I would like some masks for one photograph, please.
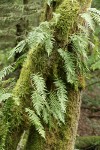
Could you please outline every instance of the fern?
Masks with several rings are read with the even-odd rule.
[[[90,12],[92,17],[96,23],[100,25],[100,11],[95,8],[90,8],[89,11]]]
[[[48,111],[49,109],[48,103],[47,103],[46,99],[47,95],[46,90],[47,92],[45,82],[42,76],[43,75],[38,74],[34,74],[33,76],[32,74],[32,78],[34,90],[32,93],[32,97],[31,95],[33,105],[37,114],[38,114],[40,117],[43,112],[44,109],[44,113]],[[46,118],[45,116],[44,118]]]
[[[76,84],[77,80],[77,79],[75,71],[75,67],[72,55],[68,52],[61,49],[58,49],[58,51],[61,57],[63,58],[64,62],[64,69],[66,73],[67,79],[68,82],[72,84]]]
[[[14,71],[14,67],[11,66],[13,65],[10,65],[8,66],[4,68],[2,68],[4,69],[0,71],[0,80],[2,80],[5,76],[10,74],[10,73]]]
[[[48,57],[52,51],[53,47],[53,41],[54,43],[53,35],[52,31],[50,27],[51,26],[49,22],[44,22],[40,24],[39,27],[33,28],[34,29],[30,32],[29,33],[25,40],[23,40],[20,42],[18,44],[14,49],[12,49],[9,55],[9,56],[8,60],[9,59],[14,56],[15,53],[20,53],[25,50],[26,45],[28,45],[30,49],[31,48],[35,47],[40,44],[45,46],[45,49],[48,54]]]
[[[31,80],[32,78],[33,84],[33,85],[36,89],[38,93],[42,96],[43,99],[46,99],[46,87],[45,82],[42,76],[43,75],[37,74],[33,74]]]
[[[85,21],[90,29],[94,31],[94,24],[91,14],[88,12],[81,14],[81,16]]]
[[[60,122],[65,123],[65,117],[64,119],[65,115],[61,110],[61,104],[58,99],[56,92],[50,92],[50,98],[49,96],[50,100],[50,109],[51,115],[55,116],[54,117],[58,122],[59,124]]]
[[[15,55],[15,53],[22,53],[20,52],[24,51],[24,49],[26,45],[26,41],[25,40],[21,40],[23,41],[19,42],[17,46],[12,49],[9,55],[9,58],[7,59],[9,59]]]
[[[11,93],[0,93],[0,103],[10,98],[12,95]]]
[[[57,89],[57,94],[58,100],[60,104],[61,110],[63,113],[66,113],[66,101],[68,100],[66,87],[61,79],[58,79],[54,82]]]
[[[29,117],[29,118],[31,122],[35,127],[36,129],[43,138],[45,138],[45,133],[44,128],[41,123],[40,118],[36,115],[34,111],[29,109],[30,108],[26,108],[26,112],[28,113]]]
[[[76,55],[76,59],[77,58],[76,60],[78,69],[79,68],[81,72],[81,73],[85,73],[86,70],[89,70],[88,65],[88,46],[90,42],[89,39],[89,37],[81,33],[82,34],[77,35],[79,34],[75,35],[74,34],[71,38],[72,43],[73,45],[73,49]]]
[[[48,22],[44,22],[40,24],[40,26],[34,29],[33,28],[33,32],[30,32],[28,36],[27,41],[29,45],[31,48],[38,45],[39,44],[41,44],[45,46],[45,49],[48,54],[48,57],[52,51],[53,47],[53,39],[54,41],[52,31],[50,28],[50,23]]]
[[[87,59],[88,58],[87,53],[88,46],[89,42],[89,38],[87,37],[83,34],[78,34],[80,35],[75,35],[71,36],[71,40],[73,44],[73,47],[76,53],[78,53],[85,59]]]

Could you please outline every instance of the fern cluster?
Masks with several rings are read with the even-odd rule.
[[[26,39],[20,42],[11,52],[9,58],[11,58],[15,53],[19,53],[25,50],[25,47],[28,46],[30,50],[40,45],[43,47],[45,52],[47,53],[48,61],[47,63],[49,64],[50,58],[52,62],[52,57],[51,57],[53,52],[57,53],[58,61],[60,58],[61,62],[61,65],[63,65],[63,71],[65,76],[64,80],[63,77],[59,75],[58,70],[56,74],[57,75],[53,75],[51,83],[52,81],[53,88],[48,89],[45,77],[43,73],[41,73],[41,69],[38,73],[31,74],[31,78],[32,90],[31,96],[32,106],[29,108],[25,109],[28,115],[28,119],[30,120],[31,124],[33,124],[38,132],[40,133],[43,138],[45,138],[45,130],[43,124],[44,122],[51,125],[51,121],[52,123],[54,119],[55,120],[57,121],[60,126],[61,123],[65,123],[65,118],[67,102],[68,98],[66,85],[70,85],[77,89],[78,89],[80,82],[79,84],[78,77],[81,75],[79,74],[83,75],[89,70],[88,61],[89,45],[93,45],[91,39],[90,41],[90,36],[89,31],[94,31],[94,21],[99,22],[100,22],[100,12],[95,9],[89,9],[87,13],[81,14],[81,17],[85,20],[86,24],[86,30],[83,25],[79,25],[79,31],[77,34],[73,34],[70,38],[71,47],[71,51],[66,47],[68,46],[64,47],[57,46],[57,48],[55,48],[54,33],[54,28],[51,27],[54,25],[54,27],[59,16],[55,14],[55,22],[45,22],[41,23],[39,27],[34,28],[28,35]],[[2,70],[0,73],[0,78],[1,82],[7,74],[11,73],[14,69],[11,65]],[[11,98],[12,94],[9,92],[5,92],[7,93],[1,93],[0,96],[0,101],[1,103],[5,101],[10,98]],[[48,1],[48,5],[50,2],[52,1]],[[57,69],[59,70],[59,65]],[[57,63],[56,60],[55,63]]]
[[[33,75],[32,76],[32,81],[34,90],[33,91],[31,97],[34,111],[28,108],[26,108],[26,112],[28,112],[30,120],[34,125],[41,135],[43,137],[45,137],[45,134],[44,129],[41,122],[43,120],[47,125],[49,122],[49,125],[52,118],[53,120],[52,116],[57,120],[60,125],[61,121],[63,124],[65,120],[64,121],[66,110],[66,102],[68,98],[67,97],[66,87],[61,79],[56,79],[54,82],[56,88],[55,91],[49,91],[47,90],[45,82],[43,76],[39,74],[35,74]]]

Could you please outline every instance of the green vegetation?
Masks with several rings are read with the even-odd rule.
[[[57,4],[57,8],[56,8],[52,19],[48,21],[41,22],[39,26],[32,29],[28,34],[24,33],[24,38],[18,40],[18,45],[10,52],[9,57],[13,63],[4,68],[0,72],[0,106],[1,104],[0,111],[0,149],[4,150],[9,149],[17,149],[21,148],[24,149],[29,146],[32,150],[36,149],[39,150],[43,150],[47,148],[52,149],[56,148],[60,150],[64,149],[73,150],[75,141],[79,116],[80,106],[80,94],[81,90],[85,88],[85,77],[88,77],[90,68],[97,69],[97,63],[93,63],[100,57],[100,53],[95,51],[95,41],[91,40],[91,35],[95,39],[95,25],[100,23],[100,11],[92,8],[85,12],[81,9],[81,4],[77,1],[67,0],[63,0],[62,2]],[[17,81],[16,70],[19,69],[19,65],[22,68],[19,76]],[[26,28],[24,26],[20,33],[21,37]],[[16,57],[16,54],[19,54],[18,59],[13,62],[14,57]],[[48,4],[52,7],[52,1],[48,1]],[[85,0],[83,4],[88,4]],[[91,54],[90,45],[93,52]],[[14,143],[14,137],[16,137],[16,141]],[[95,60],[93,58],[95,52]],[[31,130],[35,131],[32,134]],[[49,14],[48,10],[45,11]],[[23,54],[20,56],[21,52]],[[52,135],[50,139],[48,138]]]

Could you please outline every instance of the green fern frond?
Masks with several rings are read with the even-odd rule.
[[[67,51],[61,50],[63,49],[58,49],[58,52],[63,59],[64,61],[64,69],[66,73],[67,77],[67,82],[71,83],[72,84],[76,84],[77,80],[76,74],[75,71],[75,65],[74,64],[72,55]]]
[[[81,34],[79,35],[75,35],[71,36],[71,40],[73,44],[73,48],[75,52],[81,55],[81,58],[82,56],[85,60],[86,59],[88,58],[87,53],[88,46],[89,42],[89,38],[84,35],[85,34]]]
[[[48,57],[52,51],[53,47],[53,39],[54,41],[52,31],[50,28],[50,23],[46,21],[46,22],[41,23],[39,27],[37,27],[34,29],[33,30],[33,31],[29,33],[27,40],[28,43],[31,48],[38,45],[39,44],[41,44],[45,46],[45,49],[48,54]]]
[[[57,94],[58,100],[60,104],[61,108],[61,110],[64,114],[66,111],[66,101],[68,100],[66,87],[61,79],[58,79],[54,82],[57,89]]]
[[[45,138],[45,133],[44,128],[41,123],[40,118],[36,115],[34,111],[29,109],[30,108],[26,108],[26,112],[28,113],[29,118],[31,122],[35,127],[36,129],[43,138]]]
[[[33,85],[39,94],[41,95],[43,99],[46,99],[46,88],[45,81],[41,74],[33,74],[31,80],[32,78],[33,84]]]
[[[45,42],[45,48],[48,54],[48,57],[50,55],[53,49],[53,41],[54,41],[52,37],[48,37]]]
[[[95,8],[90,8],[89,11],[91,14],[91,15],[95,22],[99,24],[100,26],[100,10],[98,10]]]
[[[34,91],[31,97],[34,109],[35,109],[36,113],[40,116],[41,114],[41,110],[42,112],[44,105],[43,107],[44,103],[44,100],[40,94],[36,91]]]
[[[12,94],[10,93],[0,93],[0,103],[10,98],[11,96],[12,98]]]
[[[15,53],[22,53],[20,52],[24,51],[24,49],[26,45],[26,41],[25,40],[21,40],[23,41],[19,42],[17,46],[12,49],[9,55],[9,58],[7,59],[9,59],[15,55]]]
[[[10,65],[8,66],[4,68],[2,68],[4,69],[0,71],[0,80],[2,80],[5,76],[10,74],[10,73],[14,71],[14,67],[11,66],[13,65]]]
[[[42,75],[38,74],[33,74],[35,75],[32,75],[33,86],[35,90],[33,90],[31,98],[32,100],[33,106],[36,112],[39,116],[40,116],[44,115],[42,114],[49,111],[49,106],[46,99],[47,95],[47,92],[44,77],[43,79]],[[43,117],[45,121],[46,119],[47,121],[46,117]]]
[[[94,24],[91,14],[88,12],[81,14],[81,16],[85,21],[90,29],[94,31]]]
[[[55,116],[53,117],[59,122],[57,123],[63,122],[61,123],[65,123],[65,117],[64,119],[65,115],[66,114],[61,111],[61,105],[58,99],[56,92],[50,92],[50,107],[51,115]]]

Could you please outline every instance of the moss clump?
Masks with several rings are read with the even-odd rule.
[[[32,55],[34,50],[31,50],[28,55],[26,60],[23,66],[19,79],[17,82],[17,83],[13,91],[13,93],[15,98],[18,97],[20,98],[25,96],[25,94],[26,96],[28,92],[29,94],[30,84],[30,76],[31,74],[33,69],[32,68],[32,63],[33,65],[32,60]]]
[[[96,145],[100,146],[100,136],[86,136],[82,137],[78,137],[76,141],[76,146],[75,147],[79,149],[83,149],[89,147],[98,146]]]
[[[57,30],[56,31],[58,40],[63,41],[65,42],[63,43],[67,43],[68,41],[68,36],[69,38],[70,34],[74,32],[73,30],[75,30],[75,23],[77,23],[77,18],[80,8],[79,3],[76,1],[72,2],[72,0],[64,0],[61,5],[60,4],[56,10],[57,11],[55,12],[60,14],[60,18],[57,24],[57,28],[56,26]]]

